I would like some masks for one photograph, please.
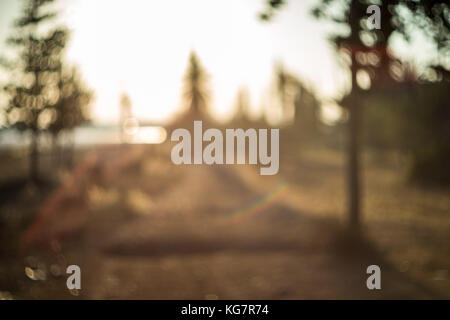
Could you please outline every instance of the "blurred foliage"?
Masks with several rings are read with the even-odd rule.
[[[345,26],[349,32],[332,35],[330,40],[347,55],[351,58],[351,67],[356,76],[355,80],[362,90],[353,85],[351,93],[342,101],[343,106],[356,102],[359,108],[363,108],[364,122],[363,133],[368,144],[380,148],[393,148],[410,154],[409,174],[413,180],[423,183],[450,184],[450,173],[445,163],[449,156],[450,142],[448,129],[450,108],[445,87],[448,86],[448,73],[445,61],[450,49],[450,8],[447,1],[413,1],[399,0],[379,3],[378,1],[357,1],[323,0],[320,5],[313,10],[313,16],[324,18]],[[393,56],[388,47],[390,37],[396,33],[402,34],[406,40],[410,40],[414,33],[420,31],[430,40],[435,43],[437,58],[426,71],[435,74],[431,77],[417,72],[417,68]],[[381,30],[369,30],[365,22],[367,5],[381,4]],[[358,81],[360,75],[366,76],[367,88]]]
[[[56,104],[48,108],[52,114],[52,116],[48,128],[52,135],[57,136],[64,130],[71,130],[89,120],[89,111],[88,107],[94,93],[86,87],[80,77],[79,73],[76,68],[72,68],[66,72],[60,72],[58,84],[59,98]]]
[[[311,10],[314,17],[334,24],[336,32],[330,34],[330,40],[337,48],[343,61],[352,71],[353,84],[351,92],[339,102],[345,107],[356,104],[360,108],[364,108],[364,141],[372,147],[380,149],[395,149],[410,154],[410,176],[416,181],[429,183],[450,184],[450,171],[446,165],[450,148],[449,126],[450,118],[450,106],[448,102],[448,89],[449,70],[448,59],[450,48],[450,6],[448,1],[423,1],[397,0],[393,1],[359,0],[323,0]],[[419,72],[417,67],[401,61],[401,57],[394,57],[389,48],[389,40],[393,34],[400,34],[409,42],[418,32],[422,34],[435,45],[435,59],[429,61],[429,66]],[[366,10],[371,5],[379,5],[381,17],[381,29],[370,30],[366,22],[369,15]],[[268,8],[263,20],[269,20],[273,15],[273,11],[281,7],[286,1],[267,1]]]
[[[338,45],[344,42],[356,44],[362,42],[365,46],[373,47],[379,44],[387,43],[387,41],[394,31],[402,34],[406,40],[410,40],[416,31],[423,32],[426,36],[437,44],[438,53],[445,57],[450,49],[450,6],[448,1],[438,0],[396,0],[390,1],[368,0],[322,0],[321,3],[312,10],[312,14],[318,18],[323,18],[338,24],[342,25],[347,32],[343,33],[338,33],[331,36],[331,40]],[[381,30],[369,30],[364,20],[368,15],[366,11],[369,5],[378,5],[381,10]]]
[[[66,29],[60,28],[53,29],[45,35],[39,34],[37,27],[55,15],[42,12],[42,6],[52,1],[29,0],[24,7],[21,18],[16,21],[14,36],[8,39],[8,44],[17,48],[19,58],[18,65],[20,69],[20,73],[15,79],[11,77],[11,82],[4,87],[10,98],[6,110],[8,125],[21,130],[28,130],[37,135],[43,127],[44,122],[49,123],[42,118],[45,110],[51,105],[55,105],[59,99],[58,84],[58,74],[61,69],[61,56],[69,35]]]
[[[289,114],[289,104],[292,104],[294,113],[292,121],[293,123],[288,127],[289,137],[294,138],[295,141],[304,143],[314,141],[319,132],[319,122],[320,103],[314,92],[300,79],[288,71],[280,64],[277,64],[275,71],[277,93],[280,100],[283,114]]]
[[[408,171],[412,180],[422,183],[429,184],[450,185],[450,171],[448,167],[448,160],[450,156],[450,103],[448,97],[449,84],[447,80],[438,82],[412,83],[389,90],[372,90],[364,101],[362,106],[365,110],[364,119],[364,138],[366,145],[377,150],[397,150],[408,156],[409,164]]]
[[[63,27],[54,26],[51,20],[56,16],[56,12],[49,12],[49,6],[54,0],[25,0],[22,12],[22,16],[15,22],[13,36],[8,39],[8,44],[16,48],[18,54],[17,61],[5,63],[10,67],[10,81],[4,88],[9,97],[9,102],[5,109],[5,119],[10,127],[31,133],[32,141],[31,145],[30,160],[31,177],[35,180],[37,176],[38,146],[38,138],[41,133],[48,131],[56,138],[62,130],[70,130],[87,120],[87,106],[93,94],[85,88],[75,68],[69,69],[63,65],[63,52],[70,33]]]
[[[277,9],[283,6],[285,2],[284,0],[266,0],[266,3],[267,5],[264,11],[259,14],[259,18],[264,21],[268,21],[269,20],[273,17],[275,9]]]
[[[207,107],[209,96],[209,92],[207,86],[209,77],[205,70],[201,64],[198,57],[195,52],[192,52],[189,57],[189,62],[188,67],[186,73],[184,77],[184,87],[183,98],[186,106],[191,113],[196,114],[205,114],[207,111]]]
[[[450,170],[448,164],[450,157],[450,118],[449,81],[423,84],[418,88],[416,93],[412,93],[402,119],[405,122],[403,126],[407,132],[403,135],[408,138],[407,145],[411,151],[412,157],[410,171],[411,177],[416,181],[428,183],[435,183],[450,185]]]

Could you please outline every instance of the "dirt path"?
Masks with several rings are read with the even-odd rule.
[[[175,167],[162,155],[156,156],[140,150],[126,153],[116,153],[114,162],[105,154],[96,158],[92,171],[101,168],[101,178],[89,182],[85,188],[82,223],[75,222],[75,235],[62,246],[61,253],[65,255],[67,264],[77,264],[81,266],[83,287],[79,297],[86,299],[267,299],[406,298],[434,298],[433,293],[408,279],[402,274],[393,269],[371,245],[358,237],[349,238],[343,235],[337,222],[309,215],[292,206],[292,199],[296,197],[295,188],[290,188],[281,177],[261,177],[253,167],[210,166]],[[366,267],[372,263],[382,267],[382,291],[369,291],[366,287]],[[64,224],[63,219],[52,219],[58,224]]]

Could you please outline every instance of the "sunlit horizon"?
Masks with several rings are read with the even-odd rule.
[[[158,2],[131,0],[98,1],[76,0],[60,0],[55,2],[60,12],[60,22],[71,30],[71,37],[66,52],[66,59],[81,70],[83,78],[96,95],[92,103],[91,117],[95,123],[112,124],[119,120],[119,96],[125,92],[130,96],[134,115],[141,121],[164,124],[182,110],[182,82],[190,53],[195,51],[209,75],[210,101],[209,105],[211,113],[219,120],[227,120],[232,117],[235,110],[238,89],[244,88],[249,92],[251,117],[261,117],[279,103],[274,97],[274,65],[280,63],[315,91],[319,99],[328,106],[321,111],[325,118],[331,119],[339,117],[339,113],[330,101],[349,88],[349,77],[336,60],[336,56],[326,37],[330,26],[321,24],[309,15],[315,0],[288,2],[289,10],[282,10],[270,24],[259,21],[258,15],[264,7],[264,0],[215,2],[204,0],[186,1],[174,0]],[[0,36],[1,46],[5,47],[4,43],[21,8],[21,2],[7,0],[2,3],[2,29]],[[270,120],[277,117],[269,114]]]
[[[215,117],[223,120],[232,117],[236,103],[237,93],[240,88],[246,88],[250,94],[251,116],[260,117],[273,101],[272,94],[274,65],[279,62],[316,90],[319,96],[325,99],[335,96],[346,82],[341,73],[336,72],[338,67],[325,37],[325,29],[308,15],[314,1],[294,2],[289,4],[290,10],[283,11],[270,24],[258,20],[258,14],[265,6],[261,0],[217,2],[198,0],[189,3],[173,0],[155,3],[132,0],[128,1],[91,1],[81,0],[73,1],[61,0],[56,2],[61,14],[61,22],[69,27],[72,33],[66,52],[67,60],[80,68],[83,78],[96,94],[92,106],[92,117],[95,123],[116,123],[119,116],[119,96],[124,92],[128,93],[132,101],[134,115],[141,121],[165,123],[182,110],[182,82],[190,52],[195,51],[210,76],[209,86],[211,94],[210,109]],[[5,2],[1,4],[9,12],[3,16],[10,21],[3,21],[2,47],[22,4]]]

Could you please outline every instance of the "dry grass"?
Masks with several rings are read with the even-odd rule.
[[[16,298],[263,298],[387,298],[450,297],[450,198],[446,190],[418,188],[405,183],[403,165],[397,158],[364,155],[364,200],[363,205],[364,239],[341,236],[346,220],[345,158],[343,153],[327,149],[305,149],[281,155],[280,175],[261,177],[256,168],[243,166],[226,167],[175,167],[170,162],[170,149],[163,145],[157,148],[136,146],[103,150],[95,163],[84,171],[81,188],[67,188],[59,202],[62,213],[56,212],[39,227],[53,232],[44,240],[50,243],[45,251],[33,249],[23,256],[16,251],[18,240],[40,209],[61,187],[72,172],[62,173],[47,187],[40,189],[20,184],[13,189],[11,183],[26,174],[23,154],[1,157],[3,188],[15,197],[2,197],[1,209],[2,249],[0,276],[0,291]],[[258,215],[238,223],[231,222],[226,218],[236,210],[247,208],[281,185],[288,185],[288,191],[270,207]],[[84,289],[71,295],[64,288],[64,276],[52,272],[61,269],[76,260],[84,271]],[[369,263],[388,265],[383,277],[385,285],[381,293],[371,293],[364,287],[365,275],[363,267]],[[47,275],[45,282],[28,280],[24,271],[25,267],[44,270]],[[77,153],[77,166],[82,165],[87,153]],[[48,174],[51,167],[44,163]],[[70,190],[81,190],[76,195]]]

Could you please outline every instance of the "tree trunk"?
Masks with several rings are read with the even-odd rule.
[[[36,182],[38,181],[39,177],[39,158],[38,143],[39,133],[34,131],[33,133],[32,131],[30,150],[30,177],[31,181]]]
[[[348,142],[348,173],[349,219],[350,228],[358,228],[360,221],[360,192],[359,169],[359,143],[361,111],[358,105],[358,89],[356,81],[357,66],[354,54],[352,54],[352,65],[351,69],[352,75],[352,96],[348,108],[349,112],[348,135],[349,133]]]

